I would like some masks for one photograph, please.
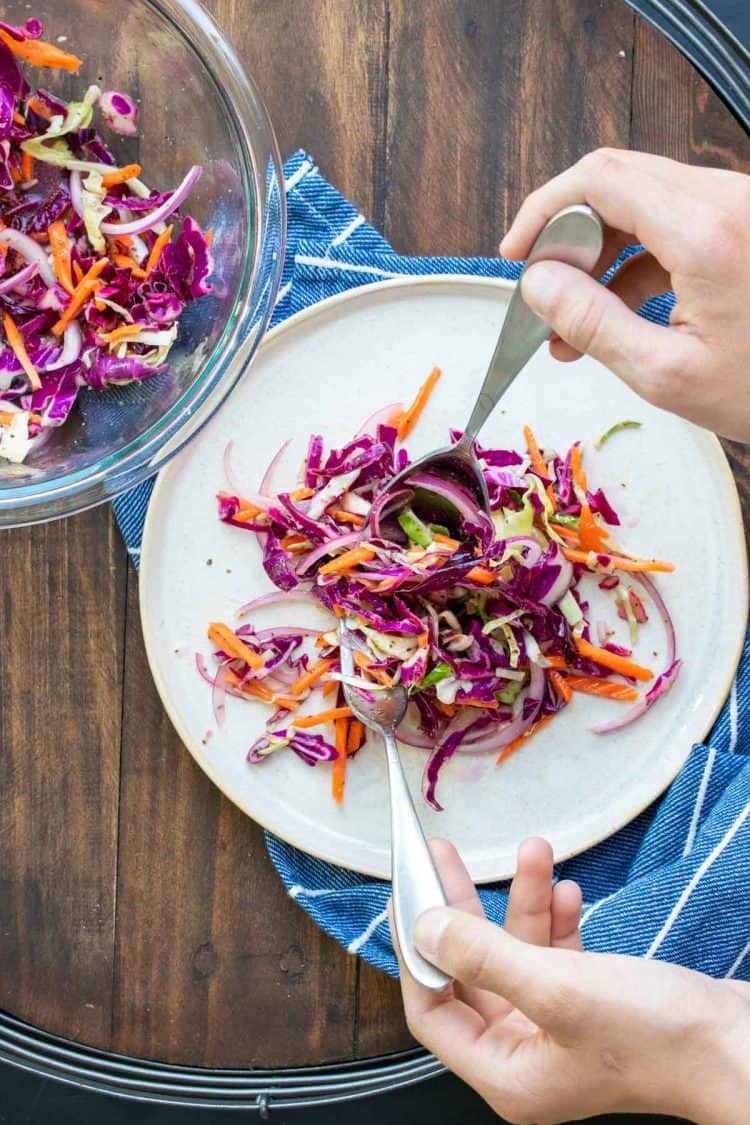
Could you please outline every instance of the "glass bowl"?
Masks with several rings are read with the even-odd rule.
[[[24,68],[31,83],[69,100],[81,95],[90,83],[130,94],[140,106],[139,136],[131,139],[101,130],[119,162],[140,162],[144,181],[158,190],[176,187],[192,164],[202,164],[203,172],[182,211],[213,231],[213,293],[187,305],[164,372],[148,380],[99,392],[83,388],[69,420],[19,466],[0,459],[0,528],[59,518],[107,500],[154,474],[208,421],[234,386],[258,344],[270,316],[283,262],[285,218],[282,168],[272,127],[260,98],[213,21],[194,0],[44,0],[11,0],[3,5],[2,19],[18,25],[33,15],[45,24],[44,38],[84,59],[78,75]]]

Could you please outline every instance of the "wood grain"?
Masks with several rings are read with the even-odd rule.
[[[125,551],[106,507],[63,522],[0,534],[3,611],[0,621],[0,795],[0,1007],[53,1031],[105,1047],[109,1043],[115,887],[119,748],[122,701],[122,651],[124,631]]]
[[[137,583],[107,512],[100,510],[58,525],[1,535],[0,546],[4,599],[0,646],[0,1007],[84,1041],[157,1058],[208,1065],[294,1065],[378,1054],[409,1045],[396,982],[355,961],[318,930],[285,894],[265,852],[261,831],[219,794],[180,745],[155,693],[144,654],[137,607]],[[526,192],[598,144],[640,147],[691,161],[750,170],[747,139],[720,102],[667,42],[616,0],[309,0],[209,0],[211,9],[266,99],[284,154],[302,146],[401,250],[412,253],[492,253]],[[743,450],[728,448],[747,505],[750,500],[750,460]]]

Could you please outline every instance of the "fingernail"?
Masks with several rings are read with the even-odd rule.
[[[448,925],[451,917],[448,911],[440,907],[427,910],[417,918],[414,930],[415,943],[422,954],[429,959],[437,952],[441,936]]]
[[[553,308],[561,290],[561,283],[555,271],[551,270],[545,264],[541,263],[530,267],[528,271],[523,277],[521,283],[523,297],[528,305],[536,312],[542,315],[546,314]]]

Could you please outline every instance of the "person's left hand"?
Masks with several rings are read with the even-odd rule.
[[[408,1025],[413,1035],[483,1096],[509,1122],[550,1125],[608,1112],[664,1112],[718,1125],[738,1125],[750,1100],[750,1070],[746,1063],[746,1043],[750,1028],[750,987],[734,981],[717,981],[668,963],[607,954],[583,953],[579,927],[581,896],[578,886],[567,880],[552,887],[552,851],[543,839],[528,839],[521,846],[503,930],[486,920],[475,888],[455,849],[445,841],[432,841],[431,846],[451,907],[427,911],[416,921],[415,938],[421,953],[456,981],[437,994],[417,985],[402,966],[401,982]]]

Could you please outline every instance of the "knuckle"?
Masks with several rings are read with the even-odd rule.
[[[586,154],[582,159],[580,163],[587,171],[598,177],[605,176],[622,165],[622,151],[609,147],[601,147]]]
[[[564,318],[567,323],[560,325],[560,334],[564,336],[567,342],[579,350],[586,352],[595,352],[597,344],[601,337],[603,324],[603,312],[601,302],[593,294],[570,305]]]
[[[462,981],[469,985],[475,985],[487,979],[492,958],[491,949],[486,940],[479,936],[466,937],[455,933],[456,949],[461,942],[460,963]],[[446,930],[446,937],[449,941],[452,937]]]

